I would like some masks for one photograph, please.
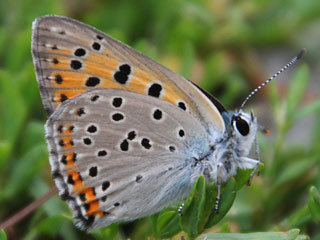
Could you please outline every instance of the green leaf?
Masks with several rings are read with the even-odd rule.
[[[5,231],[2,229],[0,229],[0,240],[7,240],[7,237]]]
[[[309,190],[309,195],[310,199],[309,200],[308,207],[312,216],[312,217],[315,222],[320,222],[320,193],[318,189],[314,186],[312,186]]]
[[[299,235],[300,230],[298,229],[293,229],[287,232],[268,232],[246,233],[225,233],[207,234],[203,234],[196,239],[198,240],[250,240],[305,240],[309,239],[309,237],[305,235]]]
[[[176,215],[177,215],[177,212],[175,211],[166,211],[158,217],[158,229],[161,229],[166,226],[171,219]]]
[[[117,223],[113,224],[110,225],[110,226],[95,230],[92,232],[91,233],[94,237],[95,235],[95,239],[100,240],[108,239],[109,240],[115,239],[118,234],[119,228],[119,224]]]
[[[192,239],[198,235],[204,229],[200,229],[201,217],[202,219],[205,200],[205,190],[206,192],[205,180],[204,176],[199,176],[201,177],[198,177],[195,184],[194,184],[189,197],[186,201],[183,209],[182,214],[183,214],[180,219],[180,226],[182,230],[186,232],[191,239]]]
[[[217,194],[216,183],[214,182],[212,182],[206,186],[205,203],[205,205],[202,217],[200,221],[200,229],[205,229],[207,223],[210,215],[211,215],[212,211],[214,211],[215,207],[216,200]]]
[[[157,213],[153,215],[150,218],[151,223],[151,227],[152,235],[157,239],[159,238],[158,227],[157,228],[159,213]]]
[[[177,211],[171,211],[166,211],[158,217],[158,232],[160,236],[161,239],[164,239],[169,238],[181,231],[179,224],[179,220],[180,216],[178,215]]]
[[[234,177],[236,181],[237,186],[237,190],[240,190],[244,185],[248,183],[249,178],[250,180],[251,173],[254,171],[251,169],[245,169],[247,170],[242,169],[238,169],[237,171],[237,175],[235,176]],[[264,166],[263,162],[262,164],[261,162],[257,171],[257,173],[262,170],[262,169]],[[253,178],[254,180],[254,177]]]
[[[234,201],[237,193],[237,184],[233,177],[232,178],[228,180],[228,182],[223,186],[222,190],[219,209],[219,213],[214,212],[216,211],[211,212],[205,227],[209,228],[213,226],[219,222],[227,213],[230,209],[233,204]]]

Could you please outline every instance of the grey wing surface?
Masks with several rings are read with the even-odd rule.
[[[60,195],[66,199],[75,212],[75,217],[81,228],[91,230],[95,228],[108,225],[114,222],[130,220],[148,215],[158,211],[175,201],[185,198],[196,178],[201,174],[201,170],[194,165],[194,159],[199,159],[209,151],[210,143],[206,131],[200,123],[189,114],[168,102],[140,94],[114,89],[99,89],[82,94],[61,104],[50,117],[46,125],[46,136],[50,152],[50,162],[56,183],[60,191]]]
[[[32,46],[33,59],[40,88],[42,100],[48,115],[52,114],[59,104],[67,99],[94,88],[116,88],[147,95],[155,90],[154,95],[186,110],[206,128],[213,127],[215,131],[223,132],[225,128],[223,119],[217,108],[201,91],[185,78],[128,46],[114,39],[102,32],[90,26],[69,18],[58,16],[50,15],[36,19],[33,25]],[[117,79],[116,74],[121,67],[125,68],[130,73],[127,79]],[[77,50],[81,50],[78,54]]]

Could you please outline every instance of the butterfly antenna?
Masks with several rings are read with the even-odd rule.
[[[298,53],[299,54],[295,57],[287,64],[277,72],[271,77],[256,88],[248,95],[241,105],[240,109],[244,109],[243,108],[251,97],[257,93],[260,89],[266,85],[271,81],[276,78],[279,74],[283,72],[292,65],[298,60],[300,59],[305,51],[305,48],[304,48]]]

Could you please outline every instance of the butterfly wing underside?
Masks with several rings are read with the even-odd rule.
[[[208,151],[210,143],[205,130],[197,120],[191,117],[188,113],[165,101],[139,94],[117,89],[101,89],[87,92],[62,103],[50,117],[46,125],[46,136],[50,152],[50,161],[54,178],[62,196],[74,210],[74,215],[79,227],[90,230],[99,227],[108,225],[115,221],[130,220],[148,215],[158,211],[169,204],[187,196],[194,181],[200,174],[200,170],[195,167],[193,159],[199,159]]]
[[[69,18],[51,15],[38,18],[33,25],[32,50],[37,77],[40,87],[42,100],[48,115],[52,114],[57,107],[64,101],[80,94],[96,88],[105,88],[120,89],[147,95],[170,102],[186,111],[201,122],[207,129],[209,124],[219,131],[224,131],[224,122],[219,112],[213,103],[198,89],[192,83],[181,76],[124,44],[114,39],[90,26]]]

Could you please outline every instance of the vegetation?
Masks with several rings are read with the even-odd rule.
[[[177,212],[178,204],[153,216],[130,223],[118,224],[89,233],[83,233],[73,225],[70,208],[56,195],[16,225],[0,232],[0,239],[66,239],[144,239],[152,235],[158,239],[172,237],[179,240],[181,236],[200,239],[309,239],[320,239],[320,127],[318,121],[320,115],[319,82],[311,82],[315,65],[320,61],[319,40],[320,2],[312,0],[273,0],[245,1],[227,0],[223,1],[205,0],[118,1],[88,0],[77,1],[35,0],[0,0],[0,223],[47,192],[53,186],[43,128],[46,118],[40,98],[30,53],[32,21],[37,17],[47,14],[67,15],[87,23],[126,43],[199,84],[212,93],[229,109],[239,108],[242,100],[272,72],[264,72],[262,61],[270,55],[275,61],[278,57],[289,60],[304,46],[308,50],[303,59],[288,71],[295,75],[284,74],[277,84],[272,84],[250,101],[248,108],[254,109],[257,116],[273,133],[269,136],[258,134],[263,164],[259,176],[254,178],[251,187],[243,187],[251,171],[240,171],[238,175],[225,184],[219,214],[213,212],[216,191],[213,183],[206,185],[203,178],[199,178],[186,202],[183,216],[179,218]],[[304,124],[303,119],[313,119],[314,124]]]

